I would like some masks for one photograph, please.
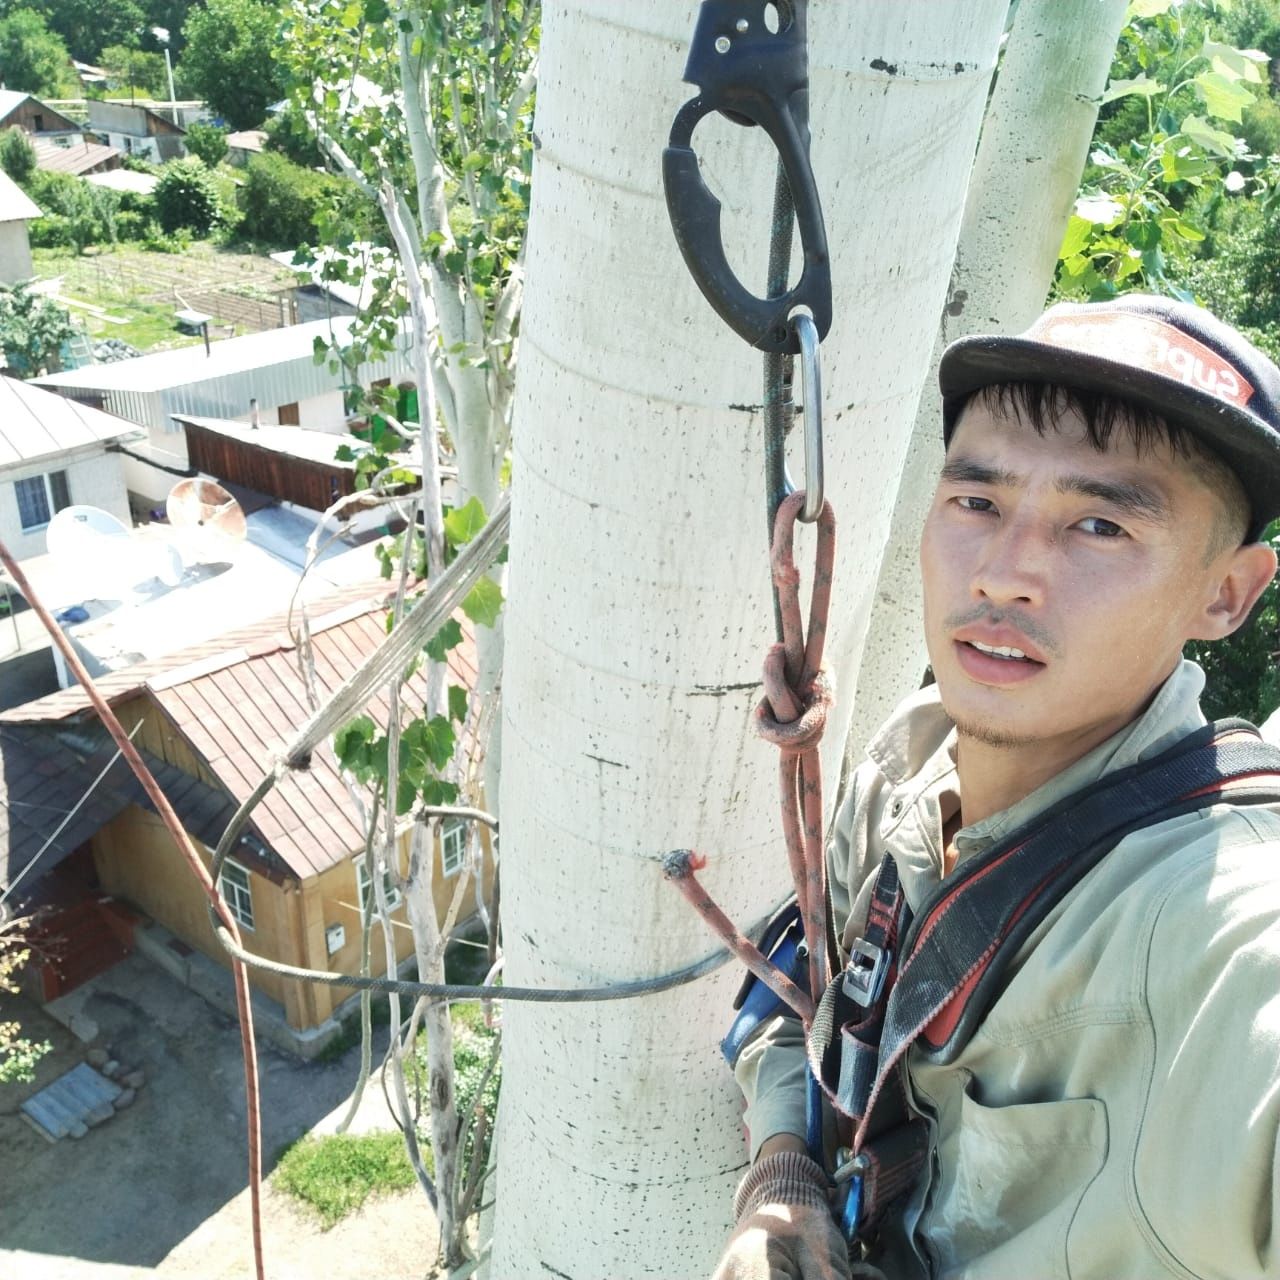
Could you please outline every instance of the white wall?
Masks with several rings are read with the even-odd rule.
[[[18,219],[0,224],[0,283],[9,284],[31,279],[33,272],[27,225],[25,220]]]
[[[306,428],[340,434],[346,432],[344,398],[341,391],[333,391],[299,401],[299,426]]]
[[[69,461],[65,458],[49,458],[34,464],[7,469],[0,476],[0,537],[18,560],[45,554],[47,549],[44,527],[27,533],[21,529],[15,484],[17,480],[58,470],[66,471],[70,499],[73,504],[95,506],[107,511],[128,526],[131,522],[121,454],[101,452]]]

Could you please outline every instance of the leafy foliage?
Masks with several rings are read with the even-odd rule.
[[[46,215],[30,223],[29,236],[32,247],[71,247],[79,254],[92,244],[114,244],[119,236],[119,214],[125,203],[121,193],[94,185],[68,174],[37,170],[28,178],[27,191]]]
[[[20,377],[27,378],[57,367],[57,358],[62,344],[70,339],[76,331],[67,312],[43,295],[32,291],[27,281],[0,287],[0,347],[4,352],[8,368]]]
[[[26,186],[36,169],[36,157],[34,149],[26,134],[22,129],[15,126],[0,132],[0,166],[7,175],[20,185]]]
[[[372,207],[352,183],[342,178],[299,166],[280,154],[266,152],[250,159],[238,198],[242,216],[239,230],[242,237],[272,245],[295,248],[316,243],[319,236],[318,225],[324,216],[333,216],[340,208],[354,230],[372,220]]]
[[[0,1019],[0,1085],[12,1083],[26,1083],[34,1079],[35,1064],[53,1048],[48,1042],[34,1042],[21,1034],[21,1027],[16,1021]],[[19,990],[15,975],[29,957],[29,951],[21,946],[25,922],[20,920],[7,922],[0,927],[0,992],[14,994]]]
[[[217,187],[210,172],[198,157],[193,156],[169,162],[163,166],[153,196],[157,218],[162,229],[169,234],[185,227],[198,237],[208,236],[221,220],[221,207]]]
[[[184,30],[186,45],[180,64],[185,80],[234,131],[259,127],[266,117],[268,106],[284,96],[285,82],[279,58],[279,12],[275,6],[254,0],[207,0],[204,6],[191,9]]]
[[[186,137],[185,141],[188,152],[196,156],[209,168],[214,168],[227,157],[229,149],[227,139],[229,130],[203,122],[194,122],[186,127]]]
[[[93,63],[103,62],[102,51],[111,45],[136,47],[139,34],[145,26],[145,14],[137,0],[112,0],[105,4],[98,0],[20,0],[11,7],[37,12],[77,60]]]
[[[117,94],[136,93],[146,96],[167,97],[167,72],[163,56],[158,53],[145,51],[131,44],[112,44],[103,48],[96,60],[112,79],[112,92]]]
[[[1122,133],[1116,130],[1114,118],[1102,118],[1088,168],[1061,246],[1056,288],[1060,296],[1101,300],[1136,287],[1190,297],[1171,277],[1171,269],[1183,267],[1207,234],[1200,213],[1205,196],[1224,185],[1235,187],[1245,180],[1238,167],[1252,158],[1238,134],[1243,112],[1266,86],[1266,54],[1224,44],[1203,34],[1203,18],[1191,4],[1174,4],[1172,0],[1144,0],[1131,6],[1131,20],[1122,33],[1119,54],[1102,104],[1126,104]]]
[[[28,8],[13,8],[0,21],[0,66],[3,70],[4,83],[7,88],[44,96],[57,97],[74,86],[75,78],[67,47],[61,38],[49,28],[42,16]]]
[[[312,128],[308,123],[303,112],[296,103],[291,101],[267,121],[264,127],[267,135],[266,146],[268,150],[277,152],[297,165],[312,168],[323,163],[324,157]]]

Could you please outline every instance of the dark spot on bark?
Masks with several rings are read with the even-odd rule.
[[[898,74],[898,68],[896,64],[891,64],[882,58],[875,58],[869,64],[872,69],[883,71],[892,76]]]
[[[947,314],[954,317],[962,315],[968,295],[966,290],[956,290],[952,295],[947,305],[946,310]]]

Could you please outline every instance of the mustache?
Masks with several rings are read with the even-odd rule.
[[[1061,651],[1056,641],[1043,625],[1016,608],[1006,607],[994,607],[988,604],[978,604],[966,610],[956,612],[946,617],[944,624],[948,631],[954,631],[978,622],[986,622],[994,626],[1006,623],[1016,629],[1052,657],[1061,657]]]

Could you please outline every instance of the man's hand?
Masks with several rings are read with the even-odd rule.
[[[739,1187],[735,1202],[736,1226],[712,1280],[849,1280],[851,1274],[846,1244],[832,1216],[827,1179],[820,1167],[804,1153],[802,1141],[782,1135],[763,1144],[759,1157]]]

